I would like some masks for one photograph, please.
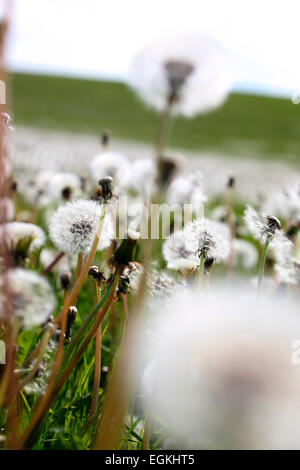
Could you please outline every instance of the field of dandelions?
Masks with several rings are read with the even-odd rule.
[[[37,151],[34,155],[23,145],[13,149],[11,142],[19,137],[9,115],[1,114],[2,152],[0,164],[1,195],[0,292],[0,447],[4,449],[117,449],[300,449],[300,370],[297,366],[300,347],[299,285],[300,281],[300,178],[296,171],[277,175],[260,167],[237,166],[234,173],[227,161],[207,163],[205,168],[195,160],[192,167],[184,164],[184,157],[166,153],[167,142],[173,139],[169,121],[179,116],[191,117],[222,105],[230,91],[231,81],[226,62],[219,48],[207,38],[200,36],[154,43],[141,51],[131,66],[132,87],[145,104],[157,110],[157,135],[150,155],[126,156],[126,150],[114,151],[114,129],[103,131],[98,155],[85,155],[76,163],[70,157],[62,163],[60,155],[52,156],[52,169]],[[150,211],[152,205],[164,205],[171,208],[167,227],[162,228],[163,216]],[[157,237],[151,237],[151,226],[160,220]],[[127,221],[126,229],[120,232],[120,217]],[[125,200],[127,208],[120,211],[120,202]],[[179,223],[175,216],[184,215]],[[31,130],[31,141],[37,138]]]

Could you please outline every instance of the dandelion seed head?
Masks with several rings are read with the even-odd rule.
[[[50,237],[56,248],[70,255],[76,255],[80,253],[86,254],[90,249],[97,230],[99,219],[102,212],[103,206],[95,201],[87,200],[78,200],[61,206],[54,212],[51,220],[49,229]],[[108,247],[114,237],[114,231],[111,216],[107,210],[105,217],[103,226],[97,250],[102,251]]]
[[[208,220],[204,218],[200,218],[187,224],[183,231],[184,237],[186,241],[186,245],[189,250],[199,256],[203,255],[205,259],[213,259],[217,262],[221,262],[227,258],[229,254],[229,229],[225,224]]]
[[[133,62],[131,71],[132,85],[136,90],[141,98],[149,105],[161,111],[165,108],[167,102],[172,103],[172,113],[190,117],[198,113],[205,112],[222,104],[226,97],[231,84],[231,80],[229,70],[223,55],[217,46],[203,35],[189,35],[191,36],[172,38],[151,44],[139,53]]]
[[[117,188],[122,188],[126,187],[129,181],[131,176],[130,169],[130,163],[127,157],[121,153],[109,152],[104,152],[93,158],[90,164],[90,173],[93,179],[96,183],[103,178],[109,176],[114,179],[114,183]]]
[[[79,198],[82,194],[82,182],[79,176],[73,173],[55,173],[49,180],[46,190],[48,195],[50,199],[54,201],[62,200],[67,200]]]
[[[290,254],[290,256],[280,257],[278,262],[276,263],[274,267],[277,277],[278,281],[285,284],[295,285],[300,283],[300,257],[295,257]]]
[[[153,192],[155,177],[155,167],[153,159],[147,158],[149,159],[138,159],[132,162],[131,169],[131,177],[129,183],[129,189],[133,191],[138,194],[144,195],[145,197],[149,197]]]
[[[193,211],[200,207],[208,199],[204,191],[203,174],[199,171],[194,172],[194,173],[187,176],[182,176],[174,179],[171,184],[168,190],[167,195],[167,201],[171,204],[178,204],[183,207],[185,203],[186,204],[191,204]]]
[[[46,322],[55,309],[56,301],[51,287],[47,280],[33,271],[20,268],[17,268],[7,271],[7,279],[0,277],[0,290],[1,294],[0,305],[7,299],[15,315],[20,318],[24,326],[29,328],[33,326],[41,325]],[[3,290],[5,285],[5,293]]]
[[[143,342],[145,369],[141,385],[147,408],[166,422],[168,435],[176,440],[184,448],[206,448],[210,447],[244,449],[299,448],[299,403],[300,379],[297,368],[292,364],[290,348],[300,324],[297,305],[286,301],[265,299],[258,305],[254,297],[240,291],[218,292],[216,296],[200,296],[198,292],[183,291],[171,301],[167,301],[161,306],[147,343]]]
[[[60,273],[72,270],[72,268],[75,268],[77,262],[75,256],[69,256],[65,255],[53,266],[52,271],[56,273]],[[40,254],[39,260],[41,264],[44,269],[48,267],[53,261],[59,253],[59,252],[54,249],[50,248],[43,248]]]
[[[34,224],[22,222],[10,222],[1,226],[0,227],[0,234],[1,240],[7,243],[9,250],[16,255],[17,259],[19,255],[25,258],[28,254],[35,251],[40,249],[44,244],[46,240],[46,236],[44,231],[41,228]]]
[[[281,223],[276,217],[257,212],[250,206],[248,206],[245,211],[244,216],[244,220],[247,227],[252,236],[263,243],[265,243],[267,239],[270,243],[270,248],[273,248],[275,250],[289,250],[292,246],[291,242],[287,239],[281,229]]]
[[[175,236],[173,235],[168,239],[164,242],[162,250],[163,256],[167,264],[167,268],[173,270],[183,271],[183,272],[197,269],[199,265],[199,257],[192,251],[187,247],[186,241],[182,230],[179,234],[177,231]]]

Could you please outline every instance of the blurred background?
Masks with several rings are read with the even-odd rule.
[[[195,152],[211,152],[231,157],[282,160],[298,164],[300,127],[299,112],[300,89],[299,32],[300,4],[297,0],[274,1],[264,0],[212,0],[208,2],[203,0],[111,0],[107,2],[95,0],[13,0],[13,19],[9,36],[8,57],[9,69],[12,73],[12,95],[14,122],[23,131],[22,142],[25,138],[24,129],[38,128],[48,132],[55,131],[98,136],[105,127],[111,129],[116,141],[151,143],[155,134],[157,119],[156,113],[144,107],[135,96],[128,86],[130,63],[137,52],[148,42],[159,37],[182,32],[204,32],[220,44],[229,62],[233,78],[233,84],[231,96],[221,108],[206,115],[189,120],[178,118],[174,121],[170,147]],[[1,14],[5,0],[1,0]]]

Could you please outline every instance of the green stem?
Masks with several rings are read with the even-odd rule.
[[[259,296],[261,292],[263,278],[265,265],[267,254],[268,249],[270,241],[271,240],[267,239],[266,240],[264,244],[262,254],[260,259],[258,275],[257,294]]]

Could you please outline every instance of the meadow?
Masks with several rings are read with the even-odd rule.
[[[0,164],[1,199],[0,250],[0,339],[6,348],[6,359],[0,366],[0,447],[5,449],[64,450],[257,449],[299,449],[300,375],[297,369],[300,331],[299,306],[300,263],[299,108],[286,99],[231,93],[226,73],[212,45],[204,43],[206,54],[211,55],[223,79],[214,85],[216,77],[214,66],[208,81],[196,73],[203,62],[168,59],[159,66],[158,85],[143,75],[157,69],[136,66],[137,86],[120,83],[15,73],[11,77],[12,115],[1,114],[2,146]],[[63,153],[59,149],[51,167],[43,168],[42,147],[31,148],[22,138],[21,128],[31,129],[31,140],[43,139],[43,132],[51,132],[55,154],[55,130],[68,148],[70,136],[86,136],[99,142],[98,156],[81,154],[85,171],[72,168]],[[132,157],[114,149],[114,141],[143,143],[152,153]],[[193,165],[182,166],[182,159],[169,148],[194,153]],[[209,170],[204,165],[202,152],[215,152],[220,158]],[[19,131],[21,137],[12,152],[10,142]],[[232,160],[242,164],[237,173],[232,172]],[[168,212],[152,212],[152,207],[167,208]],[[149,230],[156,224],[157,237]],[[270,167],[270,161],[284,166]]]

